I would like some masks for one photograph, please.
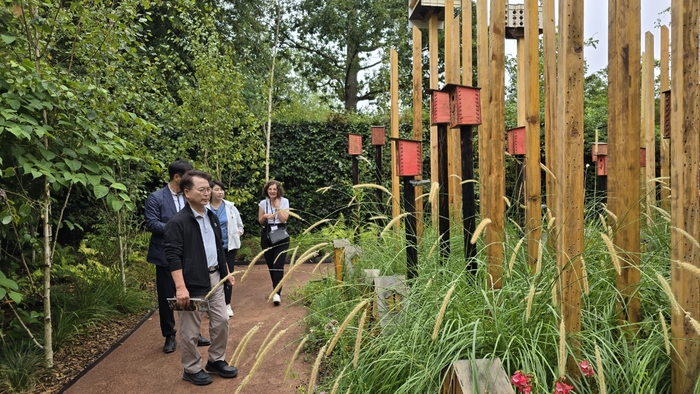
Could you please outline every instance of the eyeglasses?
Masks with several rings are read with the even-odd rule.
[[[212,191],[212,189],[207,187],[208,188],[203,187],[199,187],[201,188],[194,189],[200,193],[205,194],[210,194]],[[188,190],[192,190],[193,189],[188,189]]]

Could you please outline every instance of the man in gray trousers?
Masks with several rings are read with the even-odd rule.
[[[211,192],[210,184],[211,176],[203,171],[192,170],[183,175],[180,182],[180,188],[183,192],[187,201],[185,207],[170,219],[165,227],[165,238],[163,244],[170,271],[175,285],[175,295],[178,305],[185,307],[189,305],[191,298],[204,298],[221,279],[229,274],[222,245],[222,234],[217,216],[207,208]],[[225,304],[223,286],[218,286],[209,297],[209,333],[211,337],[211,344],[208,350],[208,360],[205,368],[207,372],[215,373],[225,378],[235,378],[238,373],[236,368],[228,365],[225,358],[229,330],[227,309]],[[206,385],[212,382],[211,376],[202,369],[202,358],[197,348],[201,315],[200,311],[179,311],[181,360],[184,368],[182,379],[197,385]],[[231,275],[227,280],[230,286],[234,285],[235,279]]]

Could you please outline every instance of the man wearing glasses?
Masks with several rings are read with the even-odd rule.
[[[218,218],[211,210],[206,209],[211,193],[210,183],[211,177],[207,172],[192,170],[183,175],[179,185],[187,201],[185,207],[168,221],[165,227],[165,239],[163,243],[166,257],[175,286],[175,295],[178,305],[185,307],[189,305],[191,298],[204,298],[221,279],[229,274],[222,245],[222,235]],[[235,378],[238,373],[236,368],[228,365],[225,359],[225,355],[229,332],[227,310],[224,298],[223,286],[218,286],[209,297],[209,333],[211,337],[211,344],[208,350],[208,360],[205,368],[207,372],[215,373],[225,378]],[[197,311],[179,311],[180,329],[180,345],[181,359],[184,369],[182,379],[197,385],[205,385],[212,382],[211,376],[202,369],[202,358],[197,348],[201,318],[201,313]],[[231,287],[235,282],[232,276],[227,279]]]

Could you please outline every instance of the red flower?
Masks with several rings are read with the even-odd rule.
[[[528,374],[524,374],[520,371],[516,371],[514,375],[511,378],[511,383],[517,388],[519,393],[530,394],[531,390],[530,383],[530,377]]]
[[[574,387],[566,384],[566,383],[559,381],[560,382],[556,382],[555,389],[555,394],[568,394],[573,388]]]
[[[595,372],[592,366],[588,361],[584,360],[580,362],[579,366],[582,372],[583,376],[588,377],[594,376]]]

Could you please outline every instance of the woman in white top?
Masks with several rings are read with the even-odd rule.
[[[284,275],[284,266],[286,258],[286,252],[289,246],[289,238],[274,245],[273,246],[269,238],[269,232],[280,227],[285,227],[288,217],[289,203],[288,199],[284,198],[284,189],[280,183],[274,179],[266,183],[261,191],[264,198],[259,204],[258,221],[262,226],[261,237],[261,249],[272,248],[265,253],[265,258],[271,277],[273,289],[279,284]],[[273,297],[273,301],[275,305],[279,305],[281,301],[281,287]]]
[[[212,189],[210,200],[210,204],[206,207],[216,214],[220,222],[220,227],[222,232],[223,248],[225,252],[227,264],[230,272],[234,272],[234,264],[236,257],[237,251],[241,246],[241,237],[244,231],[244,226],[239,212],[233,202],[224,199],[225,193],[225,188],[223,183],[219,181],[211,181],[210,186]],[[232,288],[226,284],[224,288],[225,300],[227,307],[228,316],[230,317],[234,314],[230,305]]]

